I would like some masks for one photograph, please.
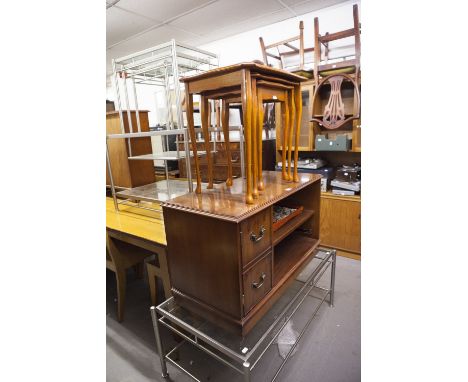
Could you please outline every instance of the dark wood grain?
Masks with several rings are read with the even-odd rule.
[[[265,172],[265,190],[253,206],[245,204],[242,195],[243,179],[234,179],[233,186],[215,185],[214,189],[198,195],[194,194],[176,198],[162,205],[165,224],[172,292],[176,301],[188,309],[225,328],[245,334],[255,325],[284,290],[312,254],[319,241],[320,177],[312,174],[299,174],[299,183],[282,181],[280,172]],[[291,223],[276,237],[276,246],[272,248],[272,205],[280,201],[284,204],[305,205],[306,212],[301,219]],[[294,230],[299,227],[307,229],[304,234]]]

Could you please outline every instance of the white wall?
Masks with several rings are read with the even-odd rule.
[[[264,41],[266,45],[292,37],[299,33],[299,21],[304,21],[304,39],[305,47],[313,47],[314,43],[314,18],[319,16],[320,33],[330,32],[331,33],[353,27],[352,5],[357,3],[361,12],[360,1],[351,1],[323,9],[319,11],[309,13],[264,27],[259,28],[207,44],[199,47],[219,55],[219,66],[223,66],[241,62],[257,60],[263,60],[259,42],[259,37],[263,37]],[[348,38],[341,41],[336,42],[336,46],[347,45],[351,42]]]
[[[353,24],[352,9],[353,4],[358,4],[361,12],[360,1],[350,1],[314,12],[309,13],[264,27],[259,28],[227,38],[215,41],[199,47],[219,55],[219,65],[223,66],[243,62],[257,60],[263,60],[258,37],[262,36],[266,44],[276,42],[293,36],[299,33],[299,20],[304,21],[304,33],[305,47],[313,47],[314,39],[314,17],[319,17],[321,34],[328,32],[332,33],[338,31],[351,28]],[[138,95],[139,109],[145,109],[150,110],[149,117],[151,126],[163,121],[159,117],[155,106],[156,100],[155,93],[156,87],[140,85],[138,89]],[[343,39],[330,47],[350,45],[350,39]],[[109,100],[115,100],[113,87],[107,87],[107,96]],[[336,52],[341,54],[347,52],[347,49]],[[132,105],[133,96],[129,94],[130,101]],[[162,103],[158,96],[158,103]]]

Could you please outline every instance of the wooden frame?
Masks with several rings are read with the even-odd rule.
[[[273,66],[269,61],[269,57],[279,61],[280,67],[281,69],[285,69],[284,60],[285,57],[295,56],[299,56],[299,66],[298,71],[304,71],[305,53],[312,52],[314,51],[314,48],[304,48],[304,26],[303,21],[300,21],[299,26],[299,35],[274,43],[267,45],[265,45],[263,38],[259,36],[260,45],[265,66]],[[280,52],[279,47],[284,46],[291,50],[290,51],[284,52]],[[277,55],[271,53],[269,50],[273,49],[276,48],[278,53]],[[299,41],[299,47],[294,46],[290,43]]]
[[[357,79],[358,78],[360,69],[360,57],[361,53],[360,32],[360,27],[358,6],[356,3],[353,7],[353,28],[333,33],[327,33],[323,35],[320,35],[319,28],[319,21],[318,17],[314,17],[314,52],[315,56],[314,65],[314,78],[318,87],[319,83],[319,77],[323,71],[347,68],[354,68],[354,73]],[[329,45],[330,42],[340,40],[349,37],[354,37],[355,59],[349,59],[334,63],[328,65],[329,53],[330,52]],[[324,53],[326,63],[322,64],[322,46],[325,48]]]

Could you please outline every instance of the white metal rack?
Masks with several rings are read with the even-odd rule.
[[[185,159],[187,171],[187,189],[177,186],[179,194],[193,191],[193,186],[190,159],[193,155],[190,151],[188,135],[184,125],[182,106],[182,85],[180,81],[180,76],[190,76],[218,67],[218,58],[215,54],[177,42],[174,39],[168,42],[112,61],[113,71],[113,81],[120,120],[121,134],[108,134],[106,139],[127,139],[129,160],[161,160],[165,162],[167,194],[169,195],[169,185],[167,161],[172,160]],[[138,104],[137,84],[142,85],[150,85],[164,88],[166,101],[166,129],[159,131],[141,132]],[[132,138],[159,136],[166,138],[166,149],[161,153],[157,153],[133,156],[131,145]],[[140,198],[142,192],[137,188],[116,192],[113,180],[109,154],[107,151],[108,170],[111,183],[111,189],[116,209],[118,208],[117,196],[135,200],[145,200]],[[166,200],[168,196],[158,197],[163,193],[156,183],[143,187],[147,189],[152,187],[157,191],[151,201]],[[168,135],[176,135],[176,151],[169,151]],[[131,109],[135,110],[137,126],[132,125]],[[183,136],[184,152],[179,151],[179,138]],[[128,120],[129,133],[124,130],[124,113]],[[133,108],[132,108],[129,95],[130,90],[132,94]],[[205,155],[202,150],[198,155]]]

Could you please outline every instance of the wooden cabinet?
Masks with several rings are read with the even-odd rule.
[[[280,172],[264,171],[265,189],[252,205],[244,203],[243,179],[235,179],[232,187],[228,188],[223,184],[199,194],[192,193],[181,196],[162,204],[166,235],[170,275],[173,295],[179,304],[228,329],[246,334],[268,310],[311,257],[319,243],[320,197],[320,176],[313,174],[303,174],[299,183],[282,181]],[[304,206],[304,211],[274,231],[272,221],[273,204],[282,204]]]
[[[328,193],[323,193],[321,197],[320,234],[322,245],[329,246],[338,249],[343,255],[355,258],[360,258],[361,248],[361,204],[360,197],[339,196]]]
[[[227,178],[227,152],[224,142],[216,142],[216,151],[213,155],[213,177],[214,181],[225,181]],[[275,164],[275,140],[273,139],[262,140],[262,164],[263,170],[274,170]],[[234,178],[239,178],[241,174],[240,145],[239,141],[230,141],[230,149],[232,161],[232,169]],[[208,166],[206,156],[202,156],[199,161],[201,176],[203,182],[208,182]],[[181,178],[187,178],[185,159],[181,159],[178,163]],[[201,151],[205,151],[204,142],[197,142],[197,150]],[[195,174],[195,167],[193,159],[191,163],[192,174]],[[182,152],[184,149],[184,144],[180,142],[179,148]],[[211,145],[213,146],[213,142],[211,141]]]
[[[130,153],[128,146],[127,139],[109,139],[108,143],[110,160],[113,178],[115,187],[127,188],[131,188],[144,185],[155,182],[155,174],[153,162],[145,160],[129,160]],[[145,137],[143,138],[132,138],[131,143],[132,155],[152,154],[151,137]],[[106,112],[106,134],[120,134],[121,130],[119,113],[118,111]],[[149,132],[148,111],[139,111],[141,132]],[[137,132],[137,121],[135,111],[131,111],[131,115],[133,132]],[[130,131],[126,110],[123,115],[125,133],[129,133]],[[110,186],[110,181],[108,171],[106,165],[106,184]]]

